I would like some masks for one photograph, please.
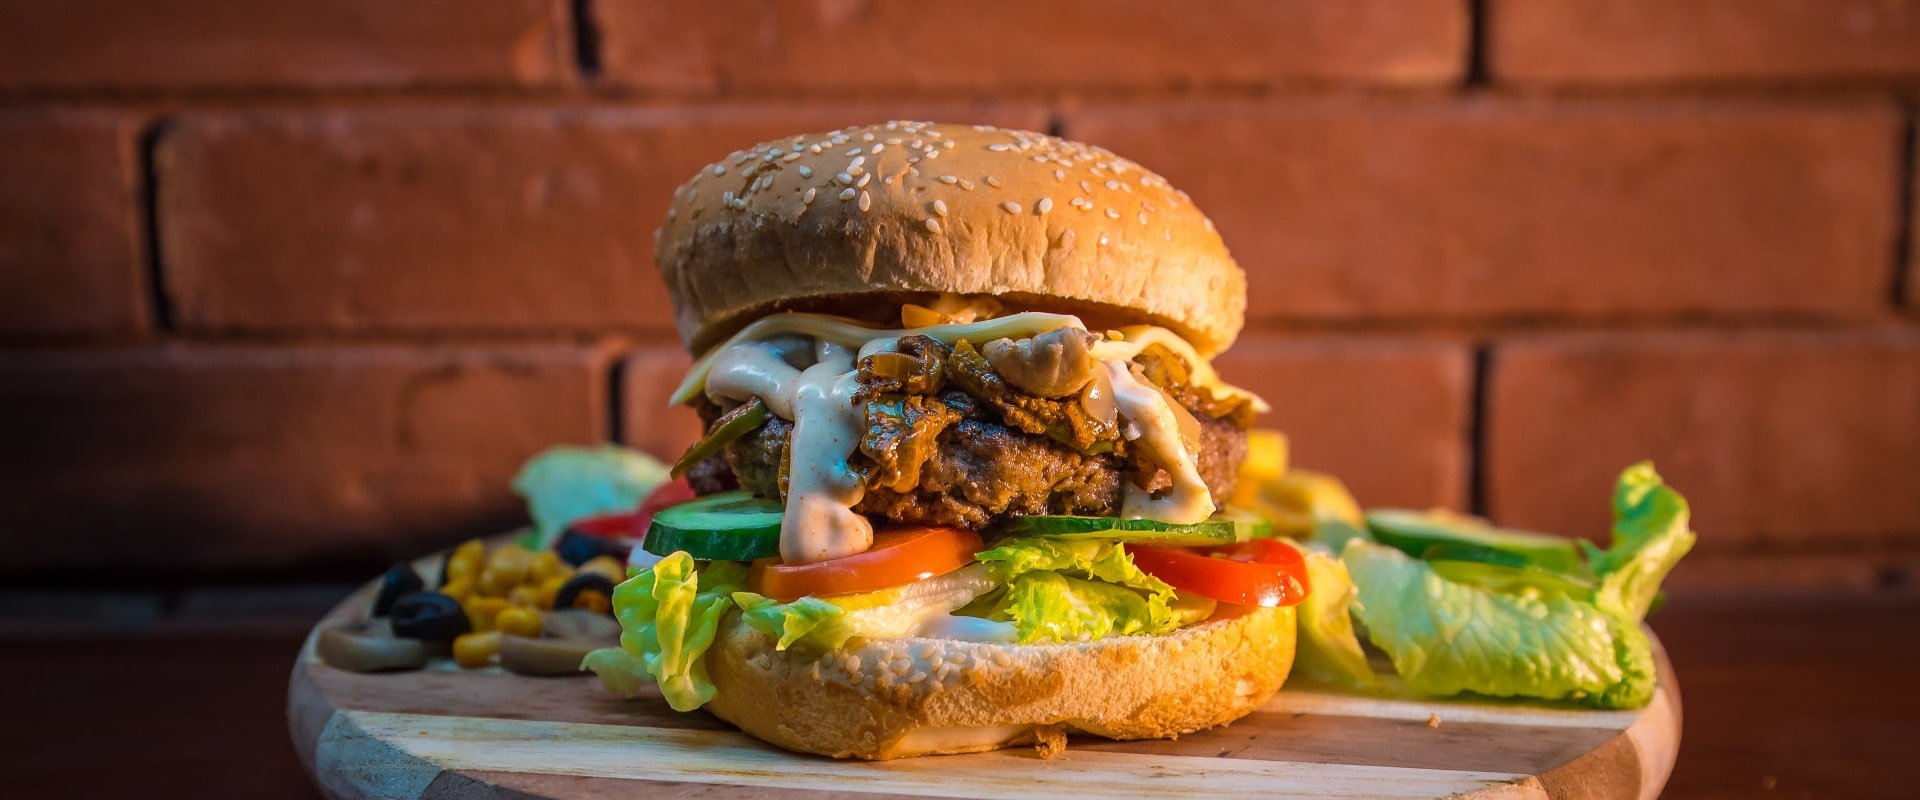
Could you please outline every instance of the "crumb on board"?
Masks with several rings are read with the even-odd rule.
[[[1050,760],[1062,754],[1066,750],[1067,740],[1063,725],[1038,726],[1033,733],[1035,750],[1041,758]]]
[[[1435,713],[1431,713],[1425,724],[1427,728],[1439,728],[1442,722],[1441,718]]]

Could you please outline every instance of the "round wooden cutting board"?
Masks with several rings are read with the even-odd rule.
[[[319,662],[310,636],[292,672],[288,703],[289,727],[302,763],[327,795],[340,798],[840,797],[854,795],[901,797],[1207,796],[1289,798],[1471,797],[1478,798],[1652,798],[1658,795],[1675,762],[1681,726],[1680,699],[1665,652],[1659,652],[1660,685],[1652,704],[1639,711],[1601,712],[1498,703],[1381,699],[1290,685],[1263,708],[1233,724],[1168,741],[1119,742],[1076,736],[1065,753],[1049,761],[1026,749],[868,763],[796,755],[760,742],[705,713],[674,713],[656,694],[629,701],[602,691],[594,677],[537,678],[447,665],[414,672],[357,675]],[[320,625],[362,619],[374,591],[371,585],[332,611]]]

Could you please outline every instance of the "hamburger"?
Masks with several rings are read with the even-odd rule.
[[[1263,703],[1283,684],[1294,658],[1296,605],[1308,592],[1298,551],[1269,539],[1265,521],[1229,506],[1260,399],[1221,380],[1209,362],[1242,328],[1246,278],[1205,215],[1161,177],[1103,149],[1037,133],[978,126],[893,122],[774,140],[715,161],[677,189],[655,247],[681,339],[697,359],[673,399],[699,412],[706,431],[674,467],[697,497],[658,512],[613,605],[624,629],[620,647],[597,651],[585,663],[618,693],[658,692],[677,710],[702,709],[789,750],[865,759],[979,751],[1029,743],[1056,750],[1071,732],[1121,739],[1171,737],[1231,722]]]

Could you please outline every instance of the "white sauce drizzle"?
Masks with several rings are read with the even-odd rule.
[[[786,361],[784,348],[771,341],[730,344],[715,356],[705,389],[707,396],[717,403],[723,400],[746,402],[758,396],[778,417],[791,421],[795,419],[794,394],[802,373]]]
[[[923,334],[947,344],[1029,336],[1067,326],[1084,327],[1076,316],[1028,312],[974,323],[942,325],[910,330],[879,330],[816,314],[781,314],[759,320],[698,361],[674,397],[682,403],[704,390],[711,399],[744,402],[758,396],[774,414],[793,423],[787,499],[782,523],[781,554],[786,564],[811,563],[857,554],[872,547],[872,523],[851,509],[865,496],[863,483],[847,462],[861,440],[863,415],[853,399],[857,386],[856,358],[896,349],[900,335]],[[1121,515],[1177,523],[1199,522],[1216,511],[1190,448],[1180,433],[1180,420],[1164,392],[1133,375],[1130,360],[1148,344],[1163,344],[1190,362],[1194,382],[1224,393],[1247,395],[1261,411],[1267,404],[1239,389],[1220,383],[1210,364],[1179,336],[1160,327],[1141,325],[1122,329],[1126,340],[1101,340],[1092,351],[1112,383],[1112,401],[1126,422],[1125,432],[1173,477],[1173,487],[1160,499],[1129,484]],[[1005,631],[954,619],[928,622],[929,630],[950,631],[941,637],[999,642]],[[790,334],[810,336],[815,363],[804,370],[794,368],[793,349],[799,344]]]
[[[789,485],[782,523],[780,548],[783,561],[789,564],[813,563],[858,554],[872,547],[872,523],[852,509],[865,495],[861,476],[849,467],[848,460],[862,438],[862,417],[853,399],[859,384],[850,353],[843,347],[823,342],[818,348],[821,360],[801,373],[794,395],[794,427],[790,444]]]
[[[1129,482],[1120,515],[1127,518],[1143,518],[1178,524],[1197,523],[1209,517],[1217,510],[1189,449],[1180,437],[1178,420],[1163,391],[1133,375],[1128,360],[1108,360],[1103,362],[1113,386],[1114,400],[1128,423],[1125,434],[1146,449],[1148,456],[1171,474],[1173,485],[1163,497],[1156,498]]]

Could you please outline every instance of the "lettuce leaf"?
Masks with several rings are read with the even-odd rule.
[[[1520,696],[1572,702],[1599,708],[1635,708],[1651,700],[1656,678],[1650,642],[1636,622],[1558,593],[1505,594],[1446,580],[1425,564],[1393,548],[1356,540],[1348,543],[1342,558],[1359,590],[1354,610],[1373,644],[1385,651],[1410,691],[1430,695],[1450,695],[1466,692],[1502,697]]]
[[[1007,588],[988,616],[1014,623],[1021,643],[1091,640],[1107,636],[1164,633],[1180,625],[1181,617],[1172,607],[1177,594],[1170,585],[1139,570],[1120,543],[1098,540],[1033,537],[1005,541],[975,557],[986,565],[993,580]]]
[[[1295,667],[1300,673],[1323,682],[1358,689],[1369,689],[1376,686],[1378,680],[1359,642],[1349,609],[1358,593],[1345,565],[1329,553],[1317,547],[1299,545],[1287,540],[1280,540],[1296,547],[1304,557],[1311,591],[1298,607],[1298,631]]]
[[[995,588],[984,567],[976,564],[946,574],[881,591],[824,598],[806,597],[784,603],[747,591],[734,592],[730,599],[742,610],[744,623],[776,640],[776,649],[783,650],[797,646],[808,649],[834,649],[855,637],[872,638],[894,638],[914,635],[921,625],[932,617],[948,614]]]
[[[1023,574],[1015,579],[995,611],[1016,626],[1021,643],[1090,641],[1108,637],[1155,633],[1175,627],[1167,602],[1157,604],[1134,589],[1106,582],[1066,576],[1058,572],[1040,571]]]
[[[693,558],[685,552],[675,552],[617,586],[612,603],[623,630],[619,647],[594,650],[581,665],[599,675],[606,689],[632,697],[648,682],[656,683],[671,707],[678,711],[691,711],[710,701],[715,692],[704,663],[704,654],[712,643],[722,616],[732,608],[731,595],[747,582],[745,566],[734,562],[710,562],[705,570],[697,571]]]
[[[536,549],[550,546],[569,523],[586,517],[635,510],[652,490],[668,479],[668,467],[645,453],[613,445],[592,447],[553,447],[528,460],[513,481],[513,490],[527,501],[539,542]]]
[[[1659,584],[1683,556],[1690,551],[1698,538],[1689,528],[1690,509],[1686,499],[1665,484],[1650,462],[1641,462],[1626,469],[1619,478],[1613,500],[1614,523],[1611,532],[1611,548],[1603,550],[1583,541],[1592,570],[1600,582],[1594,602],[1602,609],[1634,622],[1643,620],[1658,594]]]

